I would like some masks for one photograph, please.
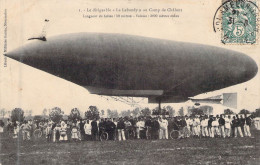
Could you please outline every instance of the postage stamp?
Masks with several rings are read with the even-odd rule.
[[[225,0],[222,4],[217,10],[214,16],[213,25],[214,30],[215,32],[220,31],[221,33],[221,42],[224,44],[255,44],[257,41],[257,37],[259,24],[259,10],[256,1],[258,0],[251,0],[253,1],[245,0]]]

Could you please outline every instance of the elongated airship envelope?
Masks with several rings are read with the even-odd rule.
[[[102,95],[121,96],[133,96],[148,97],[150,102],[156,102],[159,100],[162,102],[180,102],[198,94],[219,89],[248,81],[256,75],[258,69],[255,61],[246,55],[238,52],[216,47],[197,44],[180,42],[137,36],[118,34],[90,33],[77,33],[73,34],[66,34],[47,38],[47,41],[35,40],[17,49],[10,52],[6,55],[11,58],[28,65],[72,82],[88,89],[90,93]]]

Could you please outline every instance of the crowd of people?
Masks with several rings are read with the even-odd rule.
[[[23,121],[22,123],[17,122],[11,122],[9,118],[5,126],[7,131],[12,133],[13,138],[17,138],[21,135],[23,140],[31,140],[35,138],[35,130],[42,131],[48,142],[77,141],[95,141],[102,140],[101,136],[105,136],[103,140],[119,140],[119,141],[131,139],[165,139],[176,138],[180,139],[193,137],[194,138],[209,138],[252,137],[250,130],[252,122],[252,118],[246,114],[244,115],[226,115],[206,116],[208,115],[188,117],[190,116],[165,117],[163,116],[150,117],[152,116],[141,117],[133,118],[135,117],[107,118],[103,118],[91,120],[86,119],[70,120],[63,120],[58,122],[54,122],[50,120],[44,120],[40,121],[34,120]]]

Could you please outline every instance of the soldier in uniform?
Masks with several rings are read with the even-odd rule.
[[[208,116],[204,116],[202,119],[201,123],[202,131],[202,136],[204,137],[208,137],[209,136],[208,129]]]
[[[225,134],[225,118],[224,120],[223,115],[220,115],[220,117],[218,121],[219,123],[219,129],[221,133],[221,135],[224,139],[226,137]]]
[[[28,122],[27,121],[23,121],[25,122],[21,125],[22,134],[23,136],[23,140],[30,140],[30,132],[31,128]]]
[[[61,122],[60,133],[60,139],[58,140],[63,141],[67,141],[68,140],[67,135],[67,124],[63,121]]]
[[[125,131],[124,133],[125,126],[123,118],[119,118],[119,120],[117,124],[118,135],[118,139],[119,141],[123,140],[127,140],[125,138]]]
[[[245,121],[244,130],[245,136],[251,137],[250,127],[252,122],[252,121],[251,117],[247,116],[247,114],[245,114]]]
[[[232,136],[231,135],[231,117],[229,114],[227,118],[225,118],[225,135],[228,137]]]

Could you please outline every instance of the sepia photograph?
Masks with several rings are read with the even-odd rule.
[[[259,27],[259,0],[253,0],[184,0],[180,1],[172,0],[164,1],[148,0],[70,0],[66,1],[58,0],[0,0],[0,53],[0,165],[22,164],[150,164],[260,164],[260,75],[258,70],[260,62]]]

